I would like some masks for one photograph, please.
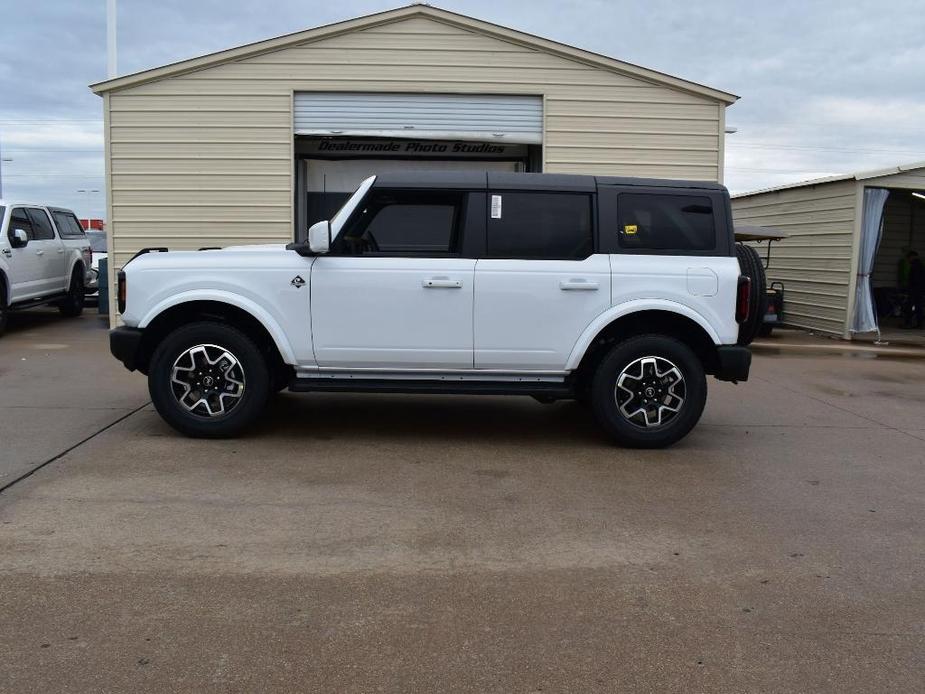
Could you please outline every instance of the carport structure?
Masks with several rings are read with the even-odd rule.
[[[849,339],[879,334],[880,330],[898,327],[898,308],[904,297],[899,263],[909,249],[925,253],[925,161],[878,170],[828,177],[770,188],[735,196],[731,202],[735,223],[782,229],[789,237],[775,245],[773,261],[768,271],[768,281],[782,281],[786,286],[784,314],[787,324]]]

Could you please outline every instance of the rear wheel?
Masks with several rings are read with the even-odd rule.
[[[748,345],[753,341],[763,323],[764,317],[767,311],[767,296],[765,272],[760,257],[755,249],[740,243],[736,243],[736,253],[741,273],[749,277],[751,281],[749,300],[749,314],[747,320],[739,326],[738,345]]]
[[[166,336],[154,352],[149,371],[149,391],[155,408],[168,424],[183,434],[194,437],[218,438],[234,436],[254,422],[265,408],[270,392],[271,380],[266,360],[252,340],[240,330],[226,324],[211,322],[198,322],[179,328]]]
[[[80,265],[74,269],[71,278],[68,293],[65,299],[58,304],[58,308],[62,315],[69,317],[76,317],[81,315],[83,311],[85,290],[83,279],[83,274]]]
[[[591,388],[591,403],[596,417],[605,430],[621,445],[637,448],[660,448],[673,444],[685,436],[699,420],[705,404],[707,388],[704,368],[696,355],[687,345],[669,336],[649,334],[630,338],[614,346],[596,369]]]

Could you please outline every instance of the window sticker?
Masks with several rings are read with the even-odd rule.
[[[624,233],[628,235],[634,235],[637,233],[638,229],[637,225],[632,224],[628,224],[624,226]]]
[[[502,195],[491,195],[491,219],[502,219]]]

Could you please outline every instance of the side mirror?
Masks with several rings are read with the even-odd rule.
[[[29,240],[28,235],[23,229],[14,229],[10,236],[10,243],[13,248],[22,248],[26,246]]]
[[[328,253],[331,243],[331,229],[330,222],[326,220],[314,224],[309,228],[308,235],[308,244],[310,249],[313,254],[324,254]]]

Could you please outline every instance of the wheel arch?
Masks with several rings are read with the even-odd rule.
[[[83,269],[81,277],[85,282],[86,268],[82,257],[78,256],[73,258],[69,266],[67,274],[68,286],[70,286],[70,281],[74,273],[79,268]]]
[[[679,340],[691,348],[703,364],[706,373],[715,373],[718,366],[716,348],[720,341],[719,337],[702,316],[685,306],[665,301],[656,305],[640,302],[635,306],[615,307],[598,318],[584,332],[573,350],[566,369],[575,371],[580,375],[589,373],[616,342],[631,336],[650,333],[667,335]]]
[[[139,370],[145,373],[155,349],[165,336],[177,327],[197,321],[214,321],[235,326],[250,337],[265,354],[271,367],[277,370],[287,370],[294,359],[290,346],[281,333],[280,327],[267,317],[261,316],[254,311],[231,302],[213,299],[190,298],[184,301],[174,302],[160,310],[152,310],[139,325],[144,331],[139,351]]]
[[[9,302],[11,298],[11,286],[5,268],[0,267],[0,295]]]

